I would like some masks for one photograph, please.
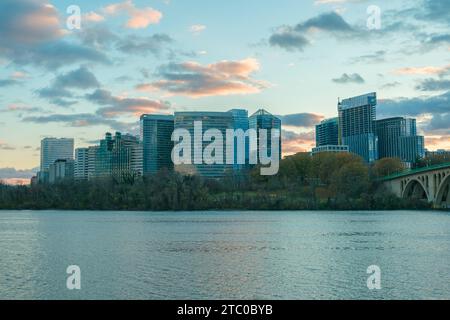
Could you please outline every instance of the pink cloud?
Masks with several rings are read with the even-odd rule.
[[[211,96],[254,94],[270,86],[267,82],[253,79],[251,75],[260,69],[260,63],[255,59],[250,58],[238,61],[222,61],[204,66],[195,62],[173,63],[163,66],[159,69],[159,75],[164,79],[154,82],[141,84],[136,87],[137,91],[151,92],[160,90],[167,92],[168,95],[181,95],[196,98]]]
[[[119,96],[114,96],[110,91],[99,89],[93,93],[86,96],[88,100],[104,107],[97,110],[97,114],[98,114],[104,117],[111,118],[124,114],[132,114],[138,116],[147,113],[153,113],[157,112],[159,113],[170,108],[170,103],[165,101],[155,100],[145,97],[139,97],[135,98]]]
[[[425,139],[425,144],[428,150],[434,150],[441,149],[450,150],[450,136],[426,136]]]
[[[142,8],[143,9],[136,8],[132,1],[133,0],[127,0],[121,3],[111,4],[104,8],[104,12],[109,15],[115,15],[120,14],[124,12],[129,16],[129,18],[125,26],[128,28],[136,29],[145,28],[152,24],[158,24],[164,15],[161,12],[150,7]]]
[[[57,9],[46,1],[36,0],[28,0],[26,1],[18,1],[17,8],[13,7],[6,17],[6,21],[2,25],[2,30],[0,30],[0,47],[2,41],[24,44],[32,44],[57,39],[64,35],[66,32],[61,28],[59,16]]]
[[[306,132],[298,133],[291,131],[283,130],[282,135],[282,150],[283,156],[292,155],[301,152],[306,152],[311,150],[315,145],[315,135],[314,131],[310,131]]]
[[[421,67],[407,67],[398,69],[394,71],[394,74],[401,75],[440,75],[446,73],[450,71],[450,65],[446,65],[448,66],[438,67],[429,66]]]
[[[30,179],[16,178],[9,178],[7,179],[0,179],[0,183],[1,182],[8,185],[29,185],[30,183]]]

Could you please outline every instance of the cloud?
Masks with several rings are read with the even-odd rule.
[[[150,25],[159,23],[163,16],[161,12],[150,7],[140,9],[135,7],[135,6],[131,0],[126,0],[125,2],[119,3],[109,5],[103,9],[104,13],[110,15],[115,15],[125,13],[129,16],[129,18],[125,26],[128,28],[137,29],[146,28]]]
[[[39,169],[40,168],[36,168],[24,170],[18,170],[14,168],[0,168],[0,179],[30,179],[36,174]]]
[[[449,109],[449,113],[438,114],[434,114],[430,121],[427,124],[425,128],[426,131],[430,132],[450,134],[450,128],[449,124],[450,122],[450,111]]]
[[[378,110],[380,115],[384,115],[388,116],[393,115],[400,115],[417,116],[425,114],[447,113],[450,112],[450,91],[443,94],[435,96],[429,96],[410,98],[386,99],[379,101]]]
[[[425,91],[445,91],[450,90],[450,80],[446,80],[440,79],[442,80],[430,79],[426,79],[420,83],[416,88],[416,90]],[[450,110],[450,105],[449,107],[449,112]]]
[[[146,113],[155,113],[167,110],[171,107],[170,102],[154,100],[145,97],[137,98],[132,98],[113,96],[111,92],[103,89],[99,89],[94,92],[85,96],[88,101],[95,103],[104,107],[97,110],[97,114],[105,117],[110,118],[123,114],[133,114],[139,116]]]
[[[434,136],[428,136],[430,137],[425,137],[425,144],[429,150],[445,149],[449,150],[450,148],[450,136],[442,136],[438,137]]]
[[[329,12],[327,13],[323,13],[315,17],[309,19],[302,23],[299,24],[294,28],[298,31],[311,31],[312,29],[324,31],[332,33],[352,33],[356,30],[346,22],[338,13],[334,12]]]
[[[106,49],[110,44],[114,43],[120,39],[120,37],[111,31],[112,30],[103,24],[97,25],[89,25],[84,27],[76,34],[84,45],[98,49]]]
[[[332,11],[332,12],[323,13],[307,20],[294,26],[283,26],[277,29],[269,38],[269,44],[272,46],[277,46],[289,51],[303,51],[305,47],[309,45],[310,41],[307,36],[314,31],[319,31],[331,34],[335,36],[343,36],[356,35],[358,31],[351,26],[336,12]]]
[[[312,127],[319,123],[324,119],[324,116],[315,114],[307,113],[296,113],[298,114],[293,114],[281,116],[278,116],[282,121],[283,126],[300,127],[309,128],[307,127]]]
[[[20,71],[16,71],[11,74],[11,78],[15,80],[18,80],[25,79],[29,78],[30,75],[28,73]]]
[[[12,146],[1,140],[0,141],[0,150],[11,151],[16,149],[16,148]]]
[[[393,82],[387,83],[382,85],[380,88],[383,89],[391,89],[399,86],[402,84],[399,82],[395,81]]]
[[[206,26],[205,25],[195,24],[197,25],[192,25],[189,29],[189,31],[195,35],[199,35],[201,33],[205,30],[206,30]]]
[[[305,47],[306,47],[311,43],[304,35],[290,27],[283,27],[278,29],[275,33],[270,36],[269,40],[269,44],[273,47],[279,47],[284,49],[288,51],[303,51]]]
[[[450,34],[441,34],[439,35],[434,35],[427,39],[425,43],[431,45],[450,44]]]
[[[92,88],[101,86],[94,74],[87,69],[89,68],[82,66],[77,69],[61,75],[56,78],[54,82],[53,86],[57,88],[66,88],[85,89]]]
[[[70,64],[85,61],[104,63],[108,61],[103,54],[92,49],[73,43],[68,43],[61,38],[69,32],[61,28],[57,9],[47,1],[43,0],[2,0],[0,3],[0,55],[19,65],[33,65],[50,69],[55,69]]]
[[[82,20],[87,22],[94,23],[101,22],[105,20],[104,16],[101,15],[95,12],[91,11],[83,15]]]
[[[341,77],[333,79],[332,80],[333,82],[341,84],[345,84],[352,83],[361,84],[365,83],[365,81],[358,73],[350,74],[344,73]]]
[[[161,90],[173,95],[181,95],[196,98],[210,96],[249,94],[257,93],[269,86],[267,83],[252,78],[251,75],[260,69],[260,63],[255,59],[250,58],[238,61],[222,61],[204,66],[196,62],[172,63],[159,67],[157,75],[164,79],[151,83],[143,84],[136,86],[137,90],[146,92],[150,91]]]
[[[44,111],[41,108],[37,107],[31,107],[26,105],[20,104],[9,104],[6,109],[0,109],[0,112],[24,112],[31,113],[40,112]]]
[[[94,49],[79,44],[66,42],[66,41],[61,40],[59,41],[46,43],[36,47],[30,47],[26,49],[22,48],[14,51],[9,58],[15,63],[21,65],[33,65],[52,70],[65,66],[77,63],[86,62],[94,62],[104,64],[110,64],[110,62],[106,55]]]
[[[110,127],[114,130],[125,131],[136,124],[132,123],[126,123],[117,121],[112,119],[108,119],[100,115],[95,114],[83,113],[80,114],[54,114],[46,116],[31,116],[23,118],[22,121],[34,123],[38,124],[57,123],[64,123],[68,126],[73,127],[87,127],[103,125]]]
[[[56,8],[47,1],[35,0],[2,0],[0,3],[0,48],[3,50],[9,50],[11,46],[35,44],[60,38],[65,33],[60,26],[59,16]]]
[[[11,79],[0,79],[0,87],[4,87],[11,86],[18,84],[18,81]]]
[[[450,24],[450,2],[447,0],[423,0],[421,7],[421,12],[416,17],[424,19],[428,21],[437,21],[441,22],[445,24]]]
[[[446,74],[450,72],[450,65],[446,65],[448,66],[438,67],[431,66],[419,67],[406,67],[394,70],[393,74],[400,75],[442,75]]]
[[[314,131],[298,133],[291,131],[286,130],[282,130],[282,151],[284,156],[289,155],[295,154],[299,152],[304,152],[311,149],[315,144],[315,135]]]
[[[165,45],[173,43],[173,39],[166,34],[153,34],[155,35],[145,37],[135,36],[130,36],[126,37],[117,42],[117,50],[126,53],[140,55],[144,54],[151,53],[157,56],[161,53]]]
[[[350,63],[356,64],[357,63],[378,63],[385,62],[387,52],[383,50],[379,50],[374,53],[364,55],[350,59]]]
[[[57,76],[54,80],[51,86],[38,90],[37,92],[41,98],[49,99],[51,103],[64,107],[72,105],[76,103],[76,101],[70,101],[62,98],[72,98],[73,94],[68,89],[78,89],[82,90],[99,87],[100,84],[94,74],[88,70],[86,66],[82,66],[77,69]]]

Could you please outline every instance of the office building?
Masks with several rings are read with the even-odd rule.
[[[144,175],[157,173],[161,169],[166,168],[169,170],[173,170],[174,166],[171,157],[171,153],[173,149],[174,145],[173,141],[171,139],[174,128],[174,116],[168,115],[142,115],[140,119],[140,135],[143,151],[143,171]]]
[[[348,153],[349,151],[349,147],[344,145],[325,145],[323,146],[319,146],[312,149],[312,155],[321,154],[319,153],[324,153],[328,152],[329,153]]]
[[[40,171],[45,171],[49,169],[50,165],[54,163],[57,160],[61,160],[65,159],[69,160],[73,160],[74,148],[74,139],[70,139],[62,138],[61,139],[55,138],[46,138],[41,141],[41,154]]]
[[[243,130],[243,132],[247,132],[249,128],[249,124],[248,111],[243,109],[233,109],[229,111],[232,115],[233,121],[233,128],[236,130]],[[245,138],[245,164],[239,164],[238,153],[238,141],[236,137],[234,145],[234,162],[233,169],[235,173],[249,168],[249,151],[250,141],[248,135]]]
[[[323,120],[320,124],[316,125],[316,147],[325,146],[335,145],[335,146],[339,144],[339,118],[333,118],[329,119]]]
[[[250,150],[250,157],[254,152],[258,152],[258,163],[259,161],[259,150],[261,150],[260,145],[260,129],[267,129],[267,141],[263,141],[262,143],[267,143],[267,153],[270,158],[271,154],[272,142],[271,130],[275,129],[279,130],[280,134],[279,141],[279,159],[281,160],[282,153],[281,134],[281,120],[263,109],[260,109],[249,118],[249,128],[256,130],[257,134],[257,148],[255,151],[252,147]]]
[[[75,180],[88,180],[89,174],[88,157],[89,153],[89,149],[87,148],[79,148],[75,150],[75,163],[74,176]]]
[[[424,140],[424,136],[417,136],[416,120],[400,117],[395,117],[376,121],[376,130],[378,138],[378,144],[379,158],[398,158],[408,164],[412,164],[418,159],[425,157]]]
[[[105,138],[100,141],[100,145],[95,150],[95,161],[94,172],[93,174],[95,178],[112,177],[120,181],[122,181],[135,178],[142,175],[143,166],[142,165],[142,145],[137,137],[130,135],[123,135],[117,131],[114,137],[110,133],[106,133]]]
[[[63,181],[72,180],[74,177],[74,160],[66,159],[59,159],[49,166],[48,173],[48,181],[51,185],[52,184]]]
[[[204,149],[212,142],[203,141],[202,137],[207,130],[212,129],[219,130],[225,140],[227,129],[233,129],[234,121],[232,112],[176,112],[174,126],[175,130],[180,129],[185,129],[191,134],[191,149],[192,153],[191,158],[191,164],[176,164],[174,169],[178,172],[189,175],[198,175],[211,178],[219,178],[224,176],[233,170],[233,165],[226,164],[226,144],[224,139],[223,148],[223,156],[222,163],[212,164],[205,164],[204,159],[200,159],[195,156],[195,150],[199,150],[203,153]],[[202,122],[201,142],[197,140],[194,134],[194,122]]]
[[[87,163],[88,169],[88,180],[94,179],[96,176],[96,165],[97,153],[99,149],[99,146],[92,146],[88,147],[88,159]]]
[[[376,134],[376,126],[375,128],[377,99],[376,92],[343,100],[338,103],[339,121],[339,144],[348,146],[350,152],[354,153],[362,157],[366,162],[371,163],[378,159],[378,138]]]

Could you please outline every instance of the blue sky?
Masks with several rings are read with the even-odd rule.
[[[445,0],[386,1],[304,0],[245,0],[207,0],[99,1],[1,0],[0,5],[0,179],[29,177],[31,170],[39,165],[39,143],[44,136],[75,137],[77,147],[86,146],[101,138],[106,131],[137,132],[137,120],[141,113],[171,113],[178,110],[226,110],[237,107],[246,108],[251,113],[262,107],[280,116],[288,123],[283,134],[286,154],[310,149],[314,142],[314,124],[325,117],[336,116],[336,99],[376,91],[380,99],[378,113],[379,118],[396,115],[418,117],[420,132],[426,135],[428,149],[450,148],[450,2]],[[381,30],[370,30],[367,26],[367,7],[375,4],[381,11]],[[67,30],[67,8],[76,4],[81,10],[81,29]]]

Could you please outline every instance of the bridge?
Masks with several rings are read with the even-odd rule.
[[[418,199],[430,202],[437,208],[450,208],[450,163],[446,163],[413,170],[403,171],[403,172],[386,177],[381,180],[387,188],[399,197],[402,198]]]

